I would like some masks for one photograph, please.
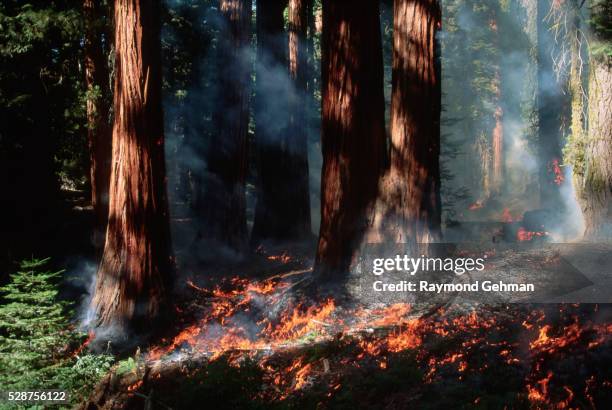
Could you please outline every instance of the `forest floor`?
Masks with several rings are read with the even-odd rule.
[[[612,397],[612,305],[600,304],[559,304],[474,303],[469,300],[443,304],[393,303],[380,304],[353,300],[334,289],[319,293],[311,287],[312,244],[288,245],[283,248],[258,249],[247,261],[224,256],[224,263],[217,265],[189,258],[203,252],[188,247],[194,236],[188,219],[178,216],[173,221],[173,237],[181,274],[176,288],[175,321],[162,335],[118,362],[81,407],[96,409],[186,409],[206,407],[216,409],[328,409],[483,408],[606,408]],[[563,276],[576,282],[578,296],[609,286],[611,277],[600,277],[612,254],[610,246],[588,244],[539,252],[510,248],[497,255],[510,268],[508,276],[527,264],[536,273],[551,277],[562,272],[550,260],[568,262],[579,269],[579,274],[570,270]],[[93,255],[87,234],[91,226],[89,212],[76,196],[69,207],[71,214],[58,237],[78,238],[82,248],[65,249],[67,241],[59,242],[57,255]],[[67,258],[68,265],[79,266],[83,258]],[[66,289],[76,294],[87,289]]]
[[[188,275],[178,290],[181,296],[176,306],[176,322],[166,335],[131,357],[118,363],[96,388],[85,408],[122,409],[183,409],[207,407],[217,409],[351,408],[376,409],[437,408],[605,408],[612,395],[612,306],[592,304],[475,304],[457,303],[444,306],[417,306],[404,303],[377,306],[360,306],[338,297],[301,291],[310,276],[310,261],[305,250],[267,252],[261,249],[254,258],[230,269],[244,274],[231,277],[219,267],[216,275]]]

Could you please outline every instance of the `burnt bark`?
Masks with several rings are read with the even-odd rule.
[[[202,210],[205,223],[201,233],[202,237],[232,251],[243,252],[247,247],[246,202],[245,186],[248,163],[248,154],[247,147],[251,85],[251,65],[245,50],[249,45],[251,34],[251,26],[252,4],[251,0],[220,0],[220,9],[222,24],[218,46],[217,108],[213,114],[214,131],[207,152],[207,174],[205,180],[205,193],[196,206]]]
[[[307,28],[306,0],[292,0],[289,4],[289,56],[287,56],[287,39],[284,28],[284,12],[288,0],[259,0],[257,6],[257,80],[255,113],[258,172],[257,202],[251,242],[254,247],[264,242],[275,242],[305,238],[311,234],[308,175],[307,136],[305,125],[306,53],[305,37]],[[289,81],[284,81],[277,73],[287,70],[288,65]]]
[[[386,144],[384,116],[383,75],[382,51],[378,1],[323,0],[322,66],[322,140],[323,162],[321,189],[321,222],[315,269],[322,275],[331,278],[345,273],[349,270],[371,220],[374,202],[377,196],[379,179],[384,169],[386,153]]]
[[[173,263],[171,254],[168,207],[165,182],[164,142],[161,95],[160,21],[159,2],[155,0],[115,0],[115,59],[116,69],[114,95],[114,116],[111,172],[109,196],[109,218],[103,255],[97,274],[97,282],[92,304],[96,317],[96,324],[100,326],[117,325],[123,328],[141,327],[159,315],[166,300],[172,276]]]
[[[103,41],[104,35],[104,11],[101,4],[97,1],[91,0],[84,0],[83,7],[85,26],[84,51],[85,82],[87,89],[87,99],[86,106],[88,129],[88,142],[90,154],[90,178],[91,200],[95,217],[94,236],[93,234],[94,245],[99,248],[103,247],[104,232],[106,228],[108,213],[108,195],[110,180],[110,167],[112,140],[112,128],[109,121],[110,104],[109,73]]]
[[[427,243],[439,240],[441,236],[440,157],[440,124],[441,102],[439,47],[436,35],[441,23],[441,10],[437,0],[395,0],[394,5],[394,36],[391,111],[391,136],[389,168],[381,182],[373,229],[374,235],[369,238],[374,242],[389,241],[396,243]]]

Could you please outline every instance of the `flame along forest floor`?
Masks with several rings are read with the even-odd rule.
[[[210,408],[215,409],[310,409],[501,408],[606,408],[612,397],[612,307],[605,305],[546,305],[450,306],[431,309],[425,314],[419,308],[405,304],[376,308],[351,307],[341,300],[323,296],[314,301],[297,291],[309,273],[305,263],[281,253],[263,257],[276,266],[272,275],[260,280],[237,277],[206,286],[187,278],[182,300],[176,307],[178,320],[166,337],[154,343],[144,352],[116,367],[99,385],[83,408],[125,409],[131,408],[170,409]]]

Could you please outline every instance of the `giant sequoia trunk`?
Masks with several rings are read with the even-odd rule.
[[[311,234],[306,133],[304,112],[306,81],[305,45],[306,23],[306,0],[291,0],[289,7],[289,75],[292,85],[279,76],[287,67],[286,42],[283,13],[288,0],[259,0],[257,6],[257,29],[258,47],[257,82],[255,116],[259,179],[255,216],[251,242],[255,246],[265,241],[277,241],[299,239]]]
[[[161,77],[159,3],[155,0],[115,0],[115,61],[114,118],[109,211],[109,219],[103,256],[98,270],[96,288],[92,303],[96,313],[97,324],[102,326],[116,324],[125,327],[142,324],[158,315],[167,294],[173,268],[170,243],[168,208],[165,183],[164,142],[161,95]]]
[[[440,185],[440,121],[441,99],[439,48],[436,35],[441,23],[441,10],[437,0],[396,0],[394,4],[394,33],[391,114],[391,139],[390,166],[381,183],[379,199],[377,203],[372,241],[391,241],[397,243],[427,243],[440,240],[441,208]]]
[[[103,34],[102,25],[104,16],[102,7],[98,1],[90,0],[84,0],[83,7],[85,22],[84,56],[85,78],[87,89],[87,108],[88,139],[90,154],[90,173],[91,199],[96,221],[94,232],[94,244],[98,247],[102,246],[106,227],[108,212],[108,194],[110,179],[110,166],[112,129],[109,122],[109,103],[110,99],[108,90],[109,74],[103,46]]]
[[[581,194],[582,198],[582,208],[585,220],[585,238],[593,240],[612,239],[612,59],[603,57],[591,58],[590,65],[588,109],[588,133],[584,155],[584,171]]]
[[[382,53],[378,1],[323,0],[322,68],[322,139],[323,161],[321,195],[321,222],[315,269],[324,276],[346,273],[370,223],[373,205],[377,195],[379,178],[383,170],[385,159],[385,138]]]
[[[213,117],[214,129],[211,143],[208,148],[206,188],[204,197],[197,206],[203,210],[205,223],[201,235],[226,248],[240,252],[247,248],[247,239],[245,183],[247,172],[247,144],[249,116],[251,68],[245,48],[249,46],[251,35],[251,26],[252,4],[251,0],[220,0],[222,24],[217,48],[218,52],[217,107]]]

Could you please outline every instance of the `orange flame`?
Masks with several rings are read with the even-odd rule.
[[[560,185],[564,182],[565,178],[559,164],[559,159],[554,158],[548,165],[548,172],[554,174],[554,178],[553,182],[557,185],[561,186]]]

